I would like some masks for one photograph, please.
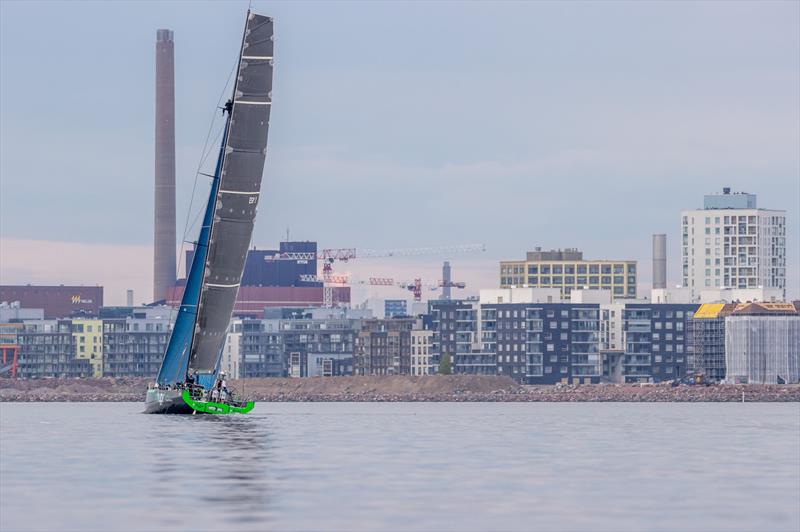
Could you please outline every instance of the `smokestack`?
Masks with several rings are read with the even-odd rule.
[[[166,300],[168,289],[175,285],[176,277],[176,225],[175,202],[175,122],[174,87],[174,54],[173,31],[160,28],[157,32],[156,51],[156,92],[155,133],[154,260],[154,286],[153,297],[154,301]]]
[[[126,306],[131,307],[133,306],[134,295],[134,291],[132,289],[128,289],[126,295]]]
[[[451,288],[450,284],[451,280],[451,269],[449,261],[444,261],[442,269],[442,277],[443,283],[442,294],[441,299],[446,300],[451,300]]]
[[[666,234],[654,234],[652,238],[652,289],[666,289]]]

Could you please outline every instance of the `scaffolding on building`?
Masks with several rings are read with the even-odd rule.
[[[687,357],[687,362],[690,372],[696,375],[703,375],[712,380],[719,381],[725,379],[725,317],[710,317],[694,318],[688,322],[689,346]]]
[[[695,375],[702,375],[713,381],[722,381],[726,376],[725,357],[725,317],[734,309],[735,305],[715,303],[701,305],[688,323],[688,347],[687,362],[689,371]]]
[[[734,315],[726,318],[725,329],[725,350],[728,382],[742,382],[763,384],[786,383],[800,383],[800,316],[782,315]]]

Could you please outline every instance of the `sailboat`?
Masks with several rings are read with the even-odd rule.
[[[265,161],[271,103],[273,60],[273,19],[248,10],[232,97],[225,106],[226,121],[207,205],[178,313],[155,384],[148,387],[145,403],[145,413],[206,414],[248,413],[253,407],[253,401],[242,401],[232,394],[228,400],[212,400],[211,390],[219,380],[220,361],[250,242],[260,195],[262,175]]]

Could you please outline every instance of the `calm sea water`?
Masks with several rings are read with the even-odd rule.
[[[800,531],[800,404],[449,404],[445,403],[367,404],[261,404],[248,416],[150,416],[141,414],[142,404],[0,404],[0,530],[277,530],[731,530]]]

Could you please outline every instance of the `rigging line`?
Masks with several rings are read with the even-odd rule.
[[[203,209],[199,210],[198,211],[195,216],[191,223],[190,228],[194,228],[199,219],[203,213]],[[184,243],[187,243],[188,241],[184,239]],[[195,241],[194,244],[196,244],[197,243]],[[194,246],[196,249],[196,245]]]
[[[236,67],[235,63],[229,74],[225,85],[220,93],[214,110],[201,153],[201,159],[196,170],[195,177],[190,204],[187,214],[187,218],[186,222],[188,225],[188,220],[192,209],[197,183],[202,167],[210,152],[209,145],[217,118],[217,111],[227,90]],[[188,228],[185,225],[183,239],[185,240]],[[215,138],[219,138],[219,134]]]
[[[197,185],[202,166],[211,152],[208,148],[211,137],[217,118],[216,112],[230,84],[231,79],[236,66],[234,65],[218,98],[207,133],[201,153],[201,159],[198,165],[195,175],[192,192],[190,199],[190,203],[186,218],[182,240],[185,241],[189,230],[190,230],[189,222],[195,197]],[[183,244],[181,247],[181,255],[178,261],[182,261],[183,255]],[[219,135],[216,135],[215,140],[219,138]]]
[[[209,149],[206,151],[201,160],[200,167],[205,163],[210,155],[216,151],[215,148],[223,133],[224,133],[225,127],[219,128],[219,129],[219,130],[210,145]],[[209,175],[205,174],[198,169],[198,173],[202,175]],[[215,177],[214,175],[209,177]]]
[[[191,211],[187,212],[187,224],[186,228],[184,232],[183,241],[184,244],[189,242],[187,238],[188,233],[194,229],[197,222],[201,216],[204,212],[204,208],[199,208],[191,222],[192,223],[188,223],[188,216],[191,215]],[[215,145],[224,131],[224,128],[220,130],[211,145]],[[200,172],[197,174],[213,179],[217,176],[204,173],[205,172]],[[206,157],[212,153],[210,149]]]
[[[186,236],[189,229],[188,225],[192,209],[200,171],[207,156],[203,157],[202,153],[206,152],[217,118],[217,111],[231,82],[232,77],[238,66],[239,60],[237,59],[230,72],[225,84],[218,97],[217,103],[213,111],[212,118],[209,127],[201,154],[201,158],[196,171],[191,195],[189,208],[187,212],[181,244],[176,273],[180,270],[183,265],[183,259],[185,255],[185,246]],[[172,321],[175,311],[174,307],[171,307],[169,320]]]

